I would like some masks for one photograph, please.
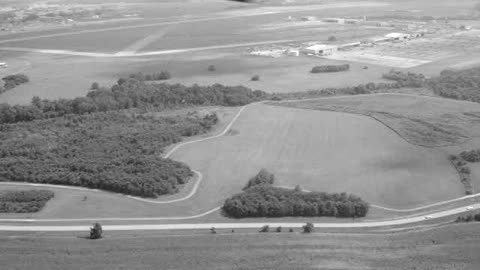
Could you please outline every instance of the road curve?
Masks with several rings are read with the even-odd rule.
[[[190,230],[209,229],[213,227],[217,229],[258,229],[265,225],[272,227],[300,228],[305,223],[278,223],[264,222],[262,223],[213,223],[191,224],[146,224],[124,225],[104,225],[103,228],[105,231],[158,230]],[[450,216],[470,211],[463,207],[441,211],[427,215],[424,215],[393,220],[383,221],[356,222],[346,223],[314,223],[314,228],[376,228],[380,227],[404,225],[418,223],[427,220],[432,220]],[[25,226],[11,225],[0,225],[0,231],[42,232],[61,232],[88,231],[90,226],[81,225],[63,226],[45,226],[29,225]],[[469,205],[475,208],[480,208],[480,203]]]

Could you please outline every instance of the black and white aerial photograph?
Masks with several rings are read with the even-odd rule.
[[[480,270],[480,0],[0,0],[0,270],[426,270]]]

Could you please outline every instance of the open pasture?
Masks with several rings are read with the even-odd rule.
[[[480,136],[479,121],[480,105],[476,103],[459,101],[433,97],[392,94],[382,94],[378,95],[367,95],[331,98],[301,101],[283,102],[277,105],[307,109],[344,112],[366,115],[375,119],[396,132],[409,142],[418,145],[434,147],[453,145],[459,145],[473,138]]]
[[[277,185],[294,186],[298,184],[309,190],[333,192],[347,192],[357,194],[368,202],[393,207],[413,207],[457,197],[462,195],[462,187],[457,178],[455,170],[450,166],[445,154],[436,150],[421,148],[409,144],[389,129],[375,121],[362,116],[335,113],[293,109],[264,105],[250,105],[232,128],[237,135],[223,137],[213,141],[202,142],[179,149],[171,158],[185,162],[193,168],[202,172],[207,180],[199,190],[199,196],[204,193],[217,195],[203,198],[201,203],[220,201],[230,194],[239,192],[249,178],[263,167],[277,175]]]

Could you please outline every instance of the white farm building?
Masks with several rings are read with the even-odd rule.
[[[391,40],[395,41],[406,40],[410,38],[411,37],[410,34],[402,33],[390,33],[385,36]]]
[[[336,46],[320,44],[316,44],[318,45],[315,45],[302,49],[302,52],[306,54],[320,55],[321,56],[326,55],[330,55],[334,53],[334,52],[338,50],[338,47]]]

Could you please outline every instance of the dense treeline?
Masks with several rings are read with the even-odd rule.
[[[335,72],[348,71],[350,68],[349,64],[344,64],[340,65],[328,65],[316,66],[312,68],[311,73],[322,73]]]
[[[22,84],[29,82],[29,77],[23,74],[15,74],[13,75],[9,75],[2,78],[2,79],[4,82],[4,83],[3,87],[0,87],[0,93],[7,91],[16,87]]]
[[[433,90],[435,94],[448,98],[471,101],[476,102],[480,102],[480,68],[474,68],[470,69],[457,71],[449,70],[445,70],[441,72],[440,76],[430,79],[428,83],[429,87]]]
[[[414,73],[410,72],[404,73],[406,72],[397,71],[392,69],[387,73],[382,74],[382,78],[389,80],[391,80],[397,82],[398,86],[401,87],[406,87],[419,88],[425,86],[426,80],[425,76],[422,74]]]
[[[225,201],[223,208],[224,213],[228,216],[236,218],[257,217],[276,217],[295,216],[312,217],[316,216],[345,217],[365,217],[369,209],[369,204],[356,196],[344,193],[336,194],[331,194],[323,192],[304,192],[298,189],[293,190],[282,188],[273,187],[270,183],[274,176],[264,171],[261,178],[267,181],[254,181],[252,185],[248,188],[244,189],[244,192],[233,196]]]
[[[47,190],[29,190],[27,191],[7,191],[0,193],[0,213],[28,213],[37,212],[43,208],[48,201],[54,197],[54,192]]]
[[[464,160],[472,163],[479,162],[480,162],[480,149],[475,149],[477,150],[464,151],[460,153],[460,155]]]
[[[52,118],[72,114],[83,114],[133,108],[161,109],[192,105],[209,105],[238,106],[247,104],[268,97],[265,92],[258,90],[252,91],[251,89],[240,86],[230,87],[217,84],[210,86],[200,86],[196,85],[189,87],[178,84],[151,84],[135,79],[129,78],[127,79],[119,79],[117,84],[113,85],[110,89],[100,87],[89,92],[86,97],[81,97],[73,99],[45,100],[35,97],[30,105],[21,106],[19,105],[11,106],[7,104],[0,104],[0,123],[13,123],[38,119]]]
[[[185,164],[168,159],[164,159],[159,156],[165,147],[181,140],[182,136],[190,136],[206,132],[218,121],[215,114],[203,115],[161,117],[156,114],[141,114],[133,110],[99,113],[84,115],[68,115],[64,117],[12,124],[0,124],[0,181],[13,181],[70,185],[101,189],[125,194],[148,197],[154,197],[158,195],[178,192],[178,185],[186,183],[194,174]]]
[[[293,99],[297,99],[310,98],[322,96],[350,95],[354,95],[369,94],[376,91],[382,91],[390,89],[397,89],[401,87],[398,83],[375,83],[371,82],[366,84],[360,84],[356,86],[349,87],[330,88],[326,88],[318,90],[312,90],[299,92],[279,93],[274,94],[269,98],[272,100]]]

